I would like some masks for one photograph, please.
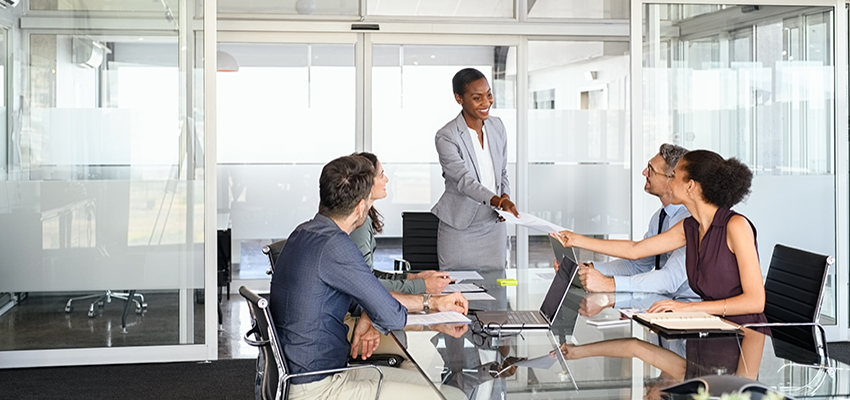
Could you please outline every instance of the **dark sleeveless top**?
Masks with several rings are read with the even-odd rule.
[[[693,217],[689,217],[684,220],[683,225],[686,241],[686,267],[689,285],[704,301],[710,301],[721,300],[743,294],[736,256],[732,253],[727,244],[727,224],[732,217],[739,214],[727,208],[718,208],[711,225],[707,231],[700,245],[699,238],[699,224]],[[737,324],[760,323],[767,323],[764,313],[729,316],[724,318]],[[756,230],[750,221],[755,237]]]

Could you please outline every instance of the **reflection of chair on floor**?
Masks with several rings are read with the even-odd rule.
[[[122,329],[126,329],[126,318],[129,307],[129,302],[132,301],[135,305],[135,310],[136,314],[143,314],[147,309],[147,304],[143,295],[132,290],[128,292],[114,292],[111,290],[106,290],[105,293],[96,294],[73,298],[69,299],[66,303],[65,312],[69,313],[73,311],[73,302],[83,300],[94,299],[90,305],[87,314],[90,318],[94,318],[96,314],[95,310],[96,306],[102,308],[105,303],[111,303],[113,298],[125,301],[124,308],[122,315]]]

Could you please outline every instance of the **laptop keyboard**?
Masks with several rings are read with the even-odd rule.
[[[542,322],[540,318],[535,314],[529,312],[517,311],[507,311],[508,323],[521,324],[538,324]]]

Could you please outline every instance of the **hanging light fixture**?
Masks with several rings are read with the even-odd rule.
[[[237,72],[239,69],[239,64],[233,56],[226,52],[219,50],[217,53],[217,72]]]

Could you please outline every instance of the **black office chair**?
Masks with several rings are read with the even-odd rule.
[[[269,275],[272,275],[274,272],[275,263],[287,241],[287,239],[281,239],[283,240],[276,241],[267,245],[263,246],[262,251],[268,258],[270,264],[270,268],[265,272]]]
[[[744,327],[779,327],[772,330],[773,338],[816,354],[828,362],[827,340],[824,329],[819,322],[820,310],[824,287],[830,266],[834,264],[834,258],[805,251],[777,244],[774,249],[765,283],[765,304],[764,313],[768,321],[768,324],[748,324]]]
[[[268,300],[258,295],[244,286],[240,286],[239,292],[247,301],[252,319],[252,327],[244,336],[244,340],[248,344],[259,348],[260,353],[259,360],[262,376],[258,376],[261,391],[259,399],[268,400],[279,400],[288,398],[289,379],[297,377],[333,373],[356,369],[371,368],[376,369],[379,375],[376,397],[379,398],[383,380],[383,373],[379,367],[372,365],[360,365],[341,368],[293,374],[288,369],[285,356],[270,313]]]
[[[429,211],[423,212],[414,212],[406,211],[402,213],[402,256],[409,264],[411,270],[439,270],[439,264],[437,254],[437,232],[439,224],[439,219]]]

